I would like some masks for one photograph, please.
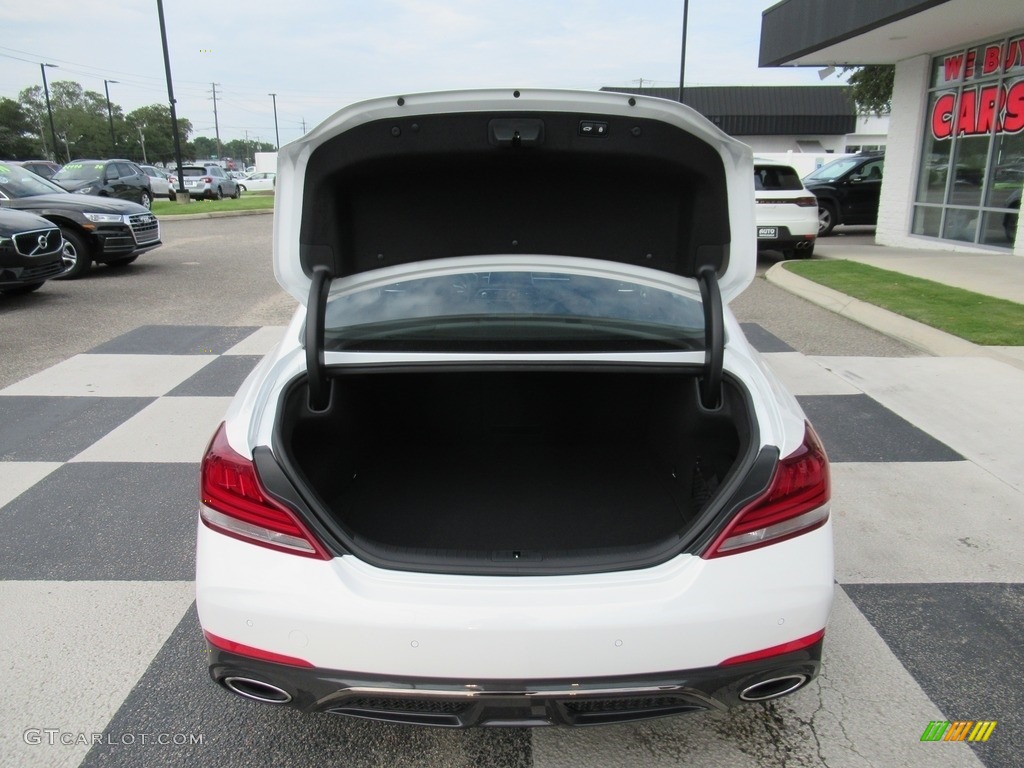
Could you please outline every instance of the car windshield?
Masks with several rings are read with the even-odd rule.
[[[326,309],[325,348],[331,350],[414,351],[643,351],[704,349],[703,309],[698,299],[632,282],[577,274],[505,271],[471,273],[416,279],[342,295],[330,300]]]
[[[0,193],[5,198],[10,199],[51,194],[67,194],[66,190],[26,169],[15,165],[7,165],[0,163]]]
[[[862,162],[862,158],[845,158],[825,164],[803,178],[806,181],[810,180],[823,181],[832,181],[842,176],[859,163]]]
[[[102,177],[104,165],[102,163],[88,162],[75,162],[66,165],[59,171],[55,174],[53,178],[58,181],[71,180],[88,180]]]

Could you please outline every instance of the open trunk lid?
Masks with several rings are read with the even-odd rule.
[[[275,272],[281,285],[308,309],[306,344],[313,401],[323,396],[323,323],[327,298],[379,270],[398,280],[406,269],[411,273],[429,261],[500,256],[509,262],[540,257],[579,258],[649,274],[652,269],[682,292],[701,295],[704,304],[707,362],[705,402],[714,403],[721,375],[724,340],[721,306],[743,291],[753,278],[756,263],[751,152],[687,106],[664,100],[601,92],[487,90],[415,95],[370,101],[348,106],[303,137],[279,152],[274,243]]]

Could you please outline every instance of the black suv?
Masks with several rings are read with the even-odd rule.
[[[60,230],[49,221],[26,212],[0,209],[0,294],[19,294],[32,292],[42,286],[47,279],[58,276],[64,272],[65,266],[62,257],[63,240]]]
[[[875,153],[837,159],[822,166],[803,178],[804,186],[815,195],[818,201],[819,226],[818,237],[828,236],[836,225],[876,225],[884,163],[884,155]]]
[[[70,192],[120,198],[137,203],[147,208],[151,207],[153,195],[149,178],[137,165],[130,161],[121,159],[103,160],[78,159],[68,163],[52,177],[52,181]]]
[[[59,227],[64,238],[63,255],[66,268],[63,278],[76,278],[84,274],[94,262],[120,267],[134,262],[138,255],[161,245],[159,222],[155,216],[143,206],[128,201],[84,194],[72,194],[53,183],[21,167],[0,162],[0,206],[31,212],[48,220]]]

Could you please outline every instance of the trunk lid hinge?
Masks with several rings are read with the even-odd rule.
[[[329,269],[323,266],[316,266],[313,270],[307,307],[307,314],[305,330],[305,348],[308,385],[308,404],[311,411],[324,411],[329,403],[330,390],[325,363],[325,320],[326,306],[332,274]]]
[[[705,327],[705,353],[704,374],[700,388],[700,397],[703,406],[710,410],[717,409],[721,403],[724,359],[724,323],[722,298],[715,269],[708,264],[700,269],[697,276],[701,292]]]

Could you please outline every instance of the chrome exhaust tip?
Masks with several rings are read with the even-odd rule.
[[[809,676],[802,674],[791,674],[760,681],[743,689],[740,694],[740,699],[750,702],[756,702],[768,700],[792,693],[805,685],[809,680]]]
[[[221,682],[226,688],[243,697],[264,703],[277,704],[286,704],[292,700],[292,696],[286,691],[278,687],[265,682],[249,678],[232,676],[223,678]]]

